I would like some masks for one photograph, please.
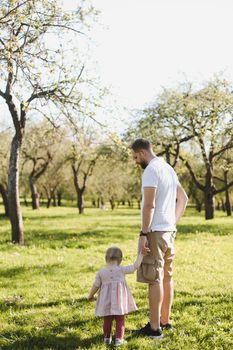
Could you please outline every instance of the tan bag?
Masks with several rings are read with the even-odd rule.
[[[142,272],[142,276],[147,280],[152,282],[156,280],[158,278],[157,273],[158,273],[156,264],[155,263],[154,259],[145,256],[143,259],[141,266]]]

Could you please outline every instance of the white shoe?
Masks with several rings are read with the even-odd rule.
[[[111,338],[106,338],[105,336],[104,341],[104,343],[107,345],[111,345],[112,338],[110,337]]]
[[[127,344],[127,341],[123,339],[117,339],[116,337],[115,344],[116,347],[123,345],[123,344]]]

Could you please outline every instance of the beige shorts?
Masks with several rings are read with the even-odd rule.
[[[137,271],[137,282],[147,283],[151,284],[163,281],[163,279],[170,279],[172,276],[174,255],[175,257],[174,240],[176,235],[176,231],[156,231],[152,232],[149,232],[147,236],[150,250],[150,253],[146,256],[144,256],[141,264]]]

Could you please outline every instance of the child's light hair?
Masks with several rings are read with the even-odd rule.
[[[123,255],[121,249],[117,247],[113,246],[113,247],[108,248],[105,255],[105,259],[107,263],[111,262],[112,261],[117,261],[117,262],[119,266],[122,260]]]

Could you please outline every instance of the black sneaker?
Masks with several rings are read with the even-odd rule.
[[[165,324],[160,323],[160,326],[162,330],[171,330],[172,332],[173,329],[172,324],[169,323]]]
[[[162,339],[163,337],[162,331],[161,328],[157,329],[158,330],[153,330],[151,327],[149,321],[144,327],[138,330],[134,331],[134,333],[138,336],[147,336],[154,339]]]

